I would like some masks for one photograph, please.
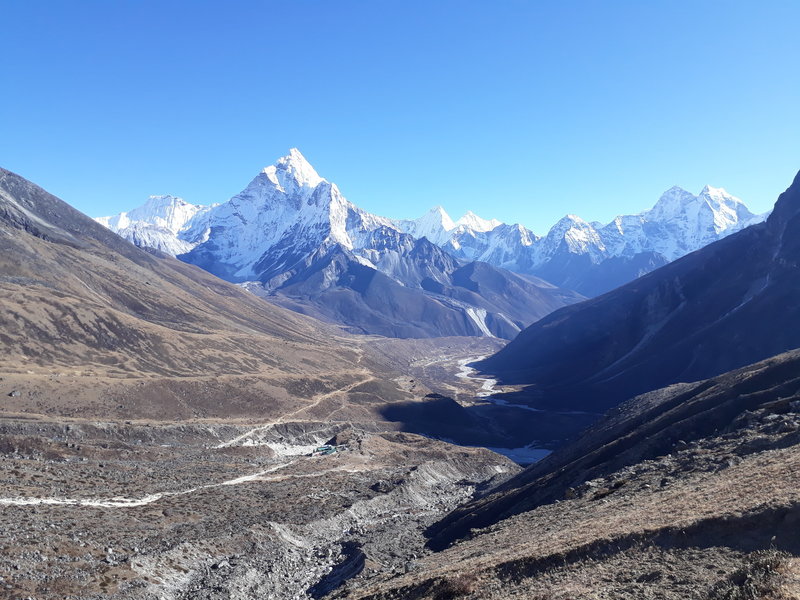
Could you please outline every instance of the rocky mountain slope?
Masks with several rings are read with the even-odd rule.
[[[800,351],[794,351],[708,380],[673,386],[630,400],[586,432],[577,443],[567,446],[497,487],[491,494],[460,507],[430,529],[431,545],[440,551],[418,560],[413,570],[393,578],[365,573],[337,598],[479,598],[484,599],[606,597],[683,599],[688,598],[796,598],[800,592],[800,543],[794,532],[800,520],[800,496],[797,492],[800,455]]]
[[[281,282],[277,289],[270,290],[259,284],[245,283],[246,289],[291,309],[334,323],[344,324],[350,332],[395,337],[487,336],[511,339],[528,323],[582,297],[537,279],[500,270],[480,262],[465,263],[454,258],[424,238],[417,240],[390,230],[383,230],[375,244],[382,248],[372,267],[341,246],[335,246],[323,255],[315,255]],[[392,239],[395,250],[386,250],[386,239]]]
[[[52,410],[62,397],[64,410],[101,414],[105,419],[114,414],[228,414],[262,410],[277,411],[308,402],[309,393],[334,392],[375,376],[360,360],[361,352],[351,343],[343,344],[335,329],[270,304],[191,265],[159,253],[139,249],[35,185],[8,171],[0,171],[0,352],[6,385],[53,388],[37,400],[26,392],[9,403],[23,411]],[[221,407],[222,377],[230,390],[241,387],[240,401]],[[134,389],[139,399],[137,407],[123,401]],[[186,404],[185,394],[190,394],[195,405]]]
[[[796,179],[790,188],[780,196],[768,220],[725,238],[603,296],[558,311],[531,326],[497,354],[483,361],[479,367],[498,376],[504,381],[530,385],[524,396],[535,403],[576,408],[608,407],[630,396],[676,382],[703,379],[800,346],[799,318],[800,288],[797,240],[800,235],[800,179]]]
[[[557,308],[581,299],[580,295],[560,289],[535,277],[517,275],[486,265],[476,265],[455,259],[428,241],[400,232],[393,222],[360,209],[344,199],[337,186],[321,178],[295,148],[289,154],[261,172],[240,194],[217,206],[202,210],[166,197],[129,212],[99,221],[139,245],[181,249],[180,260],[197,265],[229,282],[246,283],[249,290],[292,309],[345,326],[350,331],[400,337],[422,337],[456,335],[513,337],[524,327]],[[474,225],[478,220],[464,218]]]

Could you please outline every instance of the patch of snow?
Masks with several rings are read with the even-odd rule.
[[[466,313],[478,327],[484,337],[495,337],[491,332],[486,324],[485,320],[487,315],[487,311],[481,308],[467,307],[465,309]]]

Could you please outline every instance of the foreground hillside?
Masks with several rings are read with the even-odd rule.
[[[800,511],[800,352],[792,352],[707,381],[670,387],[632,400],[587,432],[576,445],[567,447],[500,486],[496,492],[459,509],[429,530],[434,548],[446,548],[419,561],[414,570],[402,576],[353,582],[344,598],[583,598],[797,598],[800,591],[800,539],[796,534]]]
[[[7,171],[0,171],[0,264],[3,310],[0,314],[4,370],[40,374],[57,367],[68,368],[74,366],[112,376],[149,375],[253,374],[280,366],[285,372],[308,373],[310,361],[317,370],[335,371],[356,360],[355,354],[340,356],[344,349],[329,337],[329,332],[311,321],[269,305],[203,271],[162,255],[156,256],[136,248],[36,186]]]

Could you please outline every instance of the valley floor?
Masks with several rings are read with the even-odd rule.
[[[430,528],[450,513],[520,472],[519,465],[464,438],[459,446],[435,439],[437,431],[415,429],[431,425],[431,413],[456,419],[457,430],[521,436],[550,428],[549,444],[593,415],[559,414],[503,404],[502,388],[471,370],[468,364],[491,348],[495,341],[363,340],[371,371],[356,367],[332,380],[285,386],[292,394],[259,400],[271,381],[248,377],[142,381],[16,373],[3,378],[3,388],[23,390],[20,396],[7,396],[0,433],[0,598],[37,599],[227,600],[336,598],[347,599],[577,599],[800,598],[800,535],[800,417],[795,402],[745,413],[723,432],[674,445],[671,451],[576,482],[555,500],[477,530],[438,553],[428,547]],[[239,413],[224,419],[206,390],[204,404],[192,403],[192,392],[204,388],[228,390],[240,400],[230,405]],[[384,375],[394,368],[393,388],[369,376],[376,367]],[[154,413],[159,389],[166,390],[166,418]],[[760,595],[738,595],[743,581],[758,587]],[[83,411],[112,411],[111,420],[72,410],[76,405]]]
[[[59,371],[5,373],[1,387],[20,393],[5,397],[0,433],[0,598],[79,598],[182,599],[320,598],[357,573],[403,573],[430,550],[425,549],[424,529],[475,493],[520,471],[516,463],[485,449],[456,446],[424,436],[401,432],[405,422],[383,418],[381,411],[398,401],[426,407],[430,379],[412,366],[419,359],[409,344],[366,340],[387,347],[369,351],[382,374],[381,360],[395,369],[394,390],[359,366],[325,381],[276,379],[277,375],[179,378],[127,378]],[[453,378],[464,352],[474,353],[476,343],[450,340],[437,347],[440,368],[466,398],[473,383]],[[330,455],[315,451],[326,443],[336,447]],[[493,347],[494,341],[477,342],[477,350]],[[424,342],[418,353],[429,352],[434,342]],[[408,364],[400,364],[396,356],[405,356]]]
[[[508,476],[519,467],[486,450],[453,449],[446,444],[410,434],[366,431],[357,427],[293,421],[261,431],[256,442],[243,427],[175,424],[159,426],[5,420],[0,431],[0,525],[4,533],[0,548],[0,586],[3,598],[319,598],[350,571],[403,571],[414,557],[424,555],[422,529],[470,496],[476,487]],[[337,447],[333,454],[310,453],[326,441]]]

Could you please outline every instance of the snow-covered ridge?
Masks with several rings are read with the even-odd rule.
[[[454,222],[442,206],[436,206],[424,215],[416,219],[410,220],[396,220],[392,223],[397,229],[416,238],[426,237],[430,241],[439,245],[444,245],[450,240],[457,236],[472,232],[477,233],[485,233],[491,231],[503,223],[497,219],[488,220],[481,218],[470,210]]]
[[[466,229],[478,232],[488,232],[503,224],[502,222],[496,219],[487,220],[480,217],[471,211],[470,210],[455,222],[456,227],[462,227]]]
[[[566,255],[587,256],[594,265],[614,257],[630,258],[642,253],[655,253],[671,261],[766,218],[766,214],[752,214],[743,202],[723,189],[706,186],[697,196],[677,186],[666,191],[651,209],[632,215],[618,216],[609,223],[589,223],[575,215],[567,215],[554,224],[544,237],[540,237],[520,224],[508,225],[496,220],[487,221],[470,213],[454,222],[440,206],[418,219],[395,222],[399,228],[417,237],[424,235],[459,258],[489,262],[494,265],[525,273],[533,273],[556,257]]]
[[[144,222],[177,234],[184,228],[185,224],[199,212],[207,211],[210,207],[190,204],[179,197],[168,195],[155,195],[149,197],[143,205],[130,211],[109,217],[100,217],[95,220],[112,229],[123,229],[137,222]]]
[[[179,197],[168,195],[149,196],[143,205],[130,211],[107,217],[100,217],[95,220],[137,245],[155,248],[172,255],[177,255],[188,251],[203,239],[203,232],[192,237],[187,234],[191,228],[197,230],[204,217],[217,205],[207,206],[191,204]]]
[[[596,229],[611,256],[630,256],[642,252],[654,252],[662,255],[669,260],[673,260],[753,224],[763,221],[767,215],[754,215],[740,199],[728,193],[723,189],[705,186],[697,196],[677,186],[666,191],[652,208],[636,215],[618,216],[611,223]]]
[[[294,265],[288,263],[317,255],[337,244],[356,255],[361,262],[394,277],[400,268],[397,249],[410,245],[401,235],[415,239],[426,238],[459,259],[478,260],[520,273],[539,274],[550,265],[565,264],[566,257],[583,257],[595,266],[611,258],[631,259],[644,253],[656,254],[662,262],[673,260],[765,218],[750,212],[741,200],[721,189],[707,186],[696,196],[677,186],[666,191],[651,209],[632,215],[620,215],[607,224],[587,222],[575,215],[567,215],[556,223],[543,238],[521,225],[485,219],[471,212],[454,221],[440,205],[415,220],[391,220],[364,211],[346,200],[336,185],[321,177],[297,149],[291,149],[288,154],[258,173],[246,188],[226,202],[210,206],[193,205],[175,196],[152,196],[139,208],[108,217],[101,217],[96,220],[138,245],[154,247],[174,255],[191,253],[194,264],[215,263],[216,273],[234,281],[245,281],[268,274],[280,275],[291,271]],[[206,245],[213,229],[213,243]]]

